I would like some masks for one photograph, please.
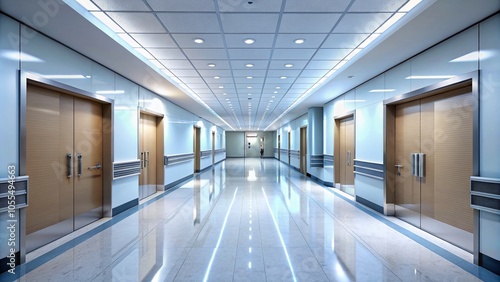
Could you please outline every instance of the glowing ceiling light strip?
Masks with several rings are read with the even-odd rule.
[[[400,9],[399,12],[408,12],[418,5],[421,1],[422,0],[411,0]]]
[[[396,13],[386,21],[382,26],[378,28],[375,32],[376,33],[380,34],[385,32],[386,30],[392,26],[403,17],[406,13]]]
[[[227,221],[232,207],[234,203],[238,189],[238,187],[237,187],[234,193],[233,198],[226,214],[219,236],[216,246],[213,252],[206,271],[203,281],[206,282],[208,279],[213,262],[214,259],[220,245],[221,239],[226,226]]]
[[[293,281],[297,281],[295,274],[287,249],[275,218],[266,195],[265,191],[263,187],[261,187],[264,197],[274,224],[279,236],[288,264],[292,274],[293,280]]]

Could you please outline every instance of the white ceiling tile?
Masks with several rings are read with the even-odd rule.
[[[164,66],[172,71],[178,69],[193,69],[193,68],[189,62],[188,60],[160,60],[160,61]]]
[[[389,18],[393,14],[387,13],[357,13],[355,14],[346,14],[342,19],[333,32],[336,33],[372,33]]]
[[[179,77],[189,77],[187,76],[193,77],[197,77],[200,75],[194,70],[175,70],[174,74]]]
[[[263,70],[267,69],[268,61],[269,60],[231,60],[230,62],[233,70],[239,70],[239,69],[243,70],[247,70],[250,72],[254,70]],[[254,66],[250,68],[245,66],[250,63],[254,65]],[[244,76],[259,76],[257,75],[253,75],[250,73],[248,74]]]
[[[328,34],[278,34],[275,48],[318,48],[324,40]],[[305,42],[302,44],[298,44],[294,43],[294,39],[305,39]]]
[[[161,34],[155,33],[157,34],[137,33],[131,33],[130,36],[131,36],[140,44],[145,48],[150,47],[165,48],[178,47],[172,39],[170,35],[166,34]]]
[[[130,0],[126,1],[120,0],[95,0],[93,1],[101,10],[106,11],[150,11],[150,9],[144,3],[142,0]]]
[[[349,8],[349,12],[394,12],[398,10],[408,1],[406,0],[393,0],[389,1],[385,0],[358,0],[353,3],[353,5]]]
[[[135,13],[113,12],[109,12],[108,15],[119,25],[128,33],[140,32],[143,33],[164,33],[165,30],[160,23],[153,14],[149,13],[133,12]]]
[[[283,69],[281,70],[269,70],[267,76],[268,77],[278,77],[285,76],[289,78],[298,76],[300,74],[300,70],[295,70]]]
[[[336,1],[328,0],[306,0],[308,1],[300,0],[287,0],[286,6],[285,8],[285,12],[344,12],[347,8],[351,1],[352,0],[334,0]]]
[[[266,79],[266,84],[264,85],[264,89],[266,90],[270,90],[277,91],[280,93],[284,93],[285,91],[291,87],[291,82],[288,82],[280,81],[277,83],[271,82],[267,80]],[[276,87],[280,87],[280,89],[276,89]]]
[[[247,59],[251,60],[255,59],[259,60],[265,60],[270,58],[271,54],[271,49],[228,49],[229,54],[229,58],[235,60],[242,60]]]
[[[222,36],[219,34],[208,34],[172,34],[172,36],[181,48],[225,48],[222,40]],[[194,42],[194,38],[200,38],[204,40],[204,43],[200,44]]]
[[[217,60],[226,60],[227,58],[226,52],[225,50],[221,48],[222,49],[183,49],[186,55],[189,59],[194,60],[208,60],[212,59]]]
[[[207,60],[201,59],[203,60],[191,60],[191,61],[196,68],[200,70],[213,70],[218,72],[219,73],[219,70],[226,70],[230,69],[230,65],[228,60]],[[224,74],[221,71],[220,74],[208,74],[213,76],[217,75],[221,76],[222,75],[226,76],[230,75],[230,71]],[[214,65],[215,63],[215,67],[209,67],[208,65],[213,63]]]
[[[235,75],[234,79],[235,83],[264,83],[264,77],[254,77],[251,79],[249,79],[245,77],[236,77]]]
[[[174,48],[147,48],[147,49],[155,58],[159,60],[166,59],[173,59],[171,60],[180,59],[186,59],[184,55],[182,53],[180,49]]]
[[[117,33],[124,41],[132,47],[135,48],[140,48],[141,46],[136,40],[132,38],[129,34],[125,33]]]
[[[221,18],[224,30],[224,33],[275,33],[278,21],[279,15],[277,14],[242,14],[238,13],[234,14],[230,13],[221,14]]]
[[[273,34],[227,34],[227,32],[224,36],[226,41],[227,47],[230,48],[272,48],[275,35]],[[250,38],[255,40],[254,44],[249,45],[244,43],[244,40]]]
[[[150,5],[154,11],[171,11],[194,12],[211,11],[215,12],[215,8],[213,2],[213,1],[186,0],[167,0],[169,1],[161,0],[146,0]],[[102,1],[108,1],[104,0]]]
[[[353,50],[350,49],[320,49],[313,58],[313,60],[341,60],[348,54]]]
[[[157,13],[158,17],[165,25],[169,32],[174,33],[220,33],[219,24],[215,13]]]
[[[272,84],[278,84],[283,83],[288,84],[293,82],[294,78],[292,78],[282,79],[278,77],[268,77],[266,80],[266,85],[267,83]]]
[[[142,48],[136,48],[134,49],[147,59],[150,60],[155,59],[146,49]]]
[[[305,69],[308,70],[329,70],[333,68],[340,60],[328,60],[318,61],[310,60]]]
[[[305,78],[312,78],[310,77],[316,78],[320,78],[327,74],[330,71],[328,70],[317,70],[319,69],[313,70],[306,70],[308,69],[304,70],[303,71],[300,76],[300,77]]]
[[[322,47],[327,48],[355,48],[369,36],[371,34],[331,34],[327,39]]]
[[[209,90],[209,89],[206,84],[202,83],[204,84],[191,84],[188,86],[192,89],[196,89],[196,91],[194,92],[203,91]]]
[[[215,69],[198,69],[200,74],[204,77],[213,77],[215,76],[228,77],[232,75],[230,70],[225,70],[219,69],[221,70]]]
[[[295,59],[298,60],[309,60],[313,55],[316,50],[317,49],[275,49],[273,55],[272,59],[275,60]]]
[[[237,12],[241,13],[270,12],[280,12],[282,3],[282,0],[264,1],[251,1],[254,3],[249,5],[248,1],[244,1],[218,0],[218,4],[220,12]]]
[[[340,14],[284,14],[282,18],[279,33],[329,33],[332,29],[340,17]]]
[[[224,84],[228,84],[233,83],[233,78],[228,76],[229,77],[222,77],[218,79],[216,79],[212,76],[205,76],[204,78],[207,83],[214,84],[220,83]]]
[[[321,77],[300,77],[294,82],[304,84],[312,84],[316,83],[319,79]]]
[[[199,77],[184,77],[178,76],[179,79],[186,84],[190,85],[191,84],[203,84],[205,83],[203,79],[198,76]]]
[[[270,64],[269,69],[301,69],[305,67],[308,62],[307,60],[294,60],[288,59],[290,60],[272,60]],[[289,68],[285,67],[285,64],[292,64],[293,66]]]

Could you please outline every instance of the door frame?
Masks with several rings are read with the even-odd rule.
[[[102,180],[103,217],[112,217],[112,191],[113,169],[113,161],[114,157],[113,150],[113,125],[114,115],[113,111],[114,105],[114,100],[61,83],[30,72],[19,71],[19,98],[20,102],[19,109],[19,170],[19,176],[26,176],[26,167],[27,161],[26,156],[27,142],[26,138],[27,128],[26,118],[27,108],[27,94],[28,84],[33,85],[60,92],[61,93],[96,102],[102,105],[103,131],[102,155],[103,169]],[[26,213],[25,209],[20,209],[20,234],[19,238],[21,263],[25,262],[26,256]]]
[[[138,107],[137,116],[137,125],[138,123],[137,132],[138,140],[137,145],[138,159],[140,159],[140,137],[140,118],[141,114],[152,116],[156,118],[156,173],[157,191],[165,191],[164,174],[164,157],[165,159],[164,150],[164,114],[142,107]]]
[[[337,116],[334,116],[334,142],[333,146],[334,150],[334,175],[333,179],[334,181],[334,187],[336,187],[336,183],[340,183],[340,167],[337,163],[340,162],[340,150],[339,146],[340,142],[340,124],[342,120],[348,118],[352,117],[354,125],[354,147],[355,149],[356,133],[355,129],[356,123],[356,112],[354,109],[353,111],[349,111]],[[352,158],[352,163],[354,164],[356,149]]]
[[[396,105],[405,103],[435,95],[465,86],[472,85],[472,93],[474,108],[472,113],[473,123],[473,171],[471,176],[479,176],[479,76],[479,71],[474,71],[451,78],[407,93],[390,98],[383,101],[384,107],[384,130],[383,134],[384,138],[383,142],[384,152],[384,214],[389,215],[395,215],[395,186],[396,182],[395,153],[395,135]],[[479,254],[479,211],[474,209],[474,222],[473,249],[475,260]]]

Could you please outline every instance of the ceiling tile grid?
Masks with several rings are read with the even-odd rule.
[[[395,13],[407,4],[409,0],[270,0],[244,1],[222,0],[127,0],[77,0],[81,2],[90,2],[99,8],[90,10],[102,21],[119,34],[121,38],[175,81],[181,82],[208,105],[218,116],[224,119],[226,129],[265,129],[294,104],[298,98],[309,93],[312,87],[333,73],[336,68],[351,58],[347,57],[355,49],[363,47],[372,34],[378,34],[382,25],[388,22]],[[248,117],[249,106],[252,117]]]

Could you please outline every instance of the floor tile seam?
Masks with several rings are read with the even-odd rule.
[[[121,255],[117,256],[117,258],[110,263],[99,273],[90,280],[93,281],[102,274],[109,268],[117,261],[126,255],[128,255],[132,250],[138,244],[141,239],[139,239],[137,238],[135,243],[125,250],[123,252]]]
[[[320,208],[336,222],[340,224],[353,238],[361,243],[367,250],[369,252],[386,267],[386,269],[395,275],[398,279],[402,280],[402,278],[397,275],[393,271],[390,267],[389,261],[387,261],[376,251],[363,239],[356,233],[346,224],[342,220],[342,219],[338,217],[315,199],[314,195],[309,192],[305,190],[300,186],[295,184],[294,182],[290,181],[291,184],[295,187],[306,193],[307,196]],[[318,184],[311,182],[307,179],[305,179],[308,184]],[[307,241],[306,242],[309,247],[312,249]],[[322,187],[318,185],[318,187]],[[345,199],[340,198],[343,200]]]
[[[303,231],[297,223],[296,219],[295,218],[288,207],[288,206],[285,205],[290,215],[301,235],[307,245],[309,250],[313,256],[318,265],[321,269],[326,278],[329,279],[325,269],[324,268],[315,253],[312,247],[306,238]],[[324,210],[326,210],[325,209],[310,197],[309,193],[308,192],[303,190],[299,187],[299,189],[304,192],[305,192],[308,197],[315,202],[318,207]],[[293,183],[290,179],[289,177],[286,177],[291,185],[295,187],[298,187],[298,186]]]
[[[189,249],[188,253],[183,260],[178,269],[172,281],[176,281],[177,277],[181,271],[182,268],[186,262],[187,259],[193,250],[197,249],[199,249],[194,246],[199,237],[201,233],[208,221],[215,207],[218,203],[218,202],[221,197],[221,195],[227,191],[227,189],[224,189],[219,195],[216,199],[214,203],[211,207],[205,218],[198,229],[193,236],[194,237],[195,237],[190,246],[185,248]]]
[[[288,212],[289,215],[292,220],[300,233],[309,250],[313,256],[318,265],[321,269],[325,277],[328,279],[328,276],[325,270],[322,266],[314,252],[308,242],[301,229],[297,223],[295,219],[288,206],[283,201],[283,197],[284,197],[283,193],[280,193],[280,197],[282,201],[281,203],[283,204]],[[282,249],[293,249],[294,247],[288,247],[283,246],[278,248]],[[269,212],[272,213],[272,209],[269,209]],[[279,225],[275,227],[279,229]],[[294,248],[304,248],[302,247],[296,247]]]

